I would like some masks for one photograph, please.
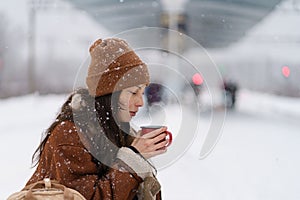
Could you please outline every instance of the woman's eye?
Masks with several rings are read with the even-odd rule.
[[[136,92],[130,91],[130,93],[134,95],[138,93]]]

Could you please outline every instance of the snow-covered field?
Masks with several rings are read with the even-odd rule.
[[[201,137],[197,137],[187,152],[173,164],[159,171],[158,177],[162,184],[163,194],[164,199],[168,200],[194,199],[213,200],[279,200],[285,199],[292,200],[300,200],[300,158],[298,154],[300,150],[300,126],[299,122],[300,116],[300,100],[245,91],[240,92],[236,110],[227,113],[221,138],[210,155],[203,160],[198,160],[201,147]],[[49,95],[45,96],[33,95],[0,100],[0,131],[1,147],[0,155],[2,159],[0,175],[0,199],[5,199],[13,192],[20,190],[33,172],[31,168],[31,156],[39,143],[42,132],[47,128],[54,118],[57,111],[67,96],[63,95]],[[206,126],[211,122],[206,115],[200,117],[200,121]],[[165,109],[171,109],[173,105],[167,105]],[[196,117],[191,112],[190,117]],[[174,124],[179,123],[174,120]]]

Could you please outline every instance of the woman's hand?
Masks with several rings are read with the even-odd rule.
[[[154,130],[154,131],[148,133],[141,136],[141,131],[138,132],[138,135],[134,140],[131,145],[132,146],[136,148],[146,159],[165,153],[167,150],[166,146],[169,142],[165,139],[167,135],[165,132],[167,128],[166,127],[162,127],[162,128]]]

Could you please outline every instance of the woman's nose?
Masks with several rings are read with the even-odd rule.
[[[141,95],[139,95],[136,100],[136,104],[134,104],[138,107],[142,107],[144,105],[143,96]]]

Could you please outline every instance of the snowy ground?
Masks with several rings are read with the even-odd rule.
[[[169,200],[194,199],[213,200],[280,200],[284,199],[295,200],[300,199],[300,157],[298,153],[300,149],[300,126],[298,122],[300,117],[300,99],[293,99],[245,91],[241,91],[239,97],[236,111],[227,113],[222,136],[215,148],[209,156],[203,160],[199,160],[199,154],[201,146],[201,137],[197,137],[191,147],[183,156],[170,166],[159,171],[158,177],[162,184],[164,199]],[[49,125],[54,118],[56,113],[66,97],[65,95],[51,95],[45,96],[32,95],[22,97],[0,100],[0,131],[1,147],[0,155],[3,160],[1,165],[0,178],[1,189],[0,194],[0,199],[5,199],[11,193],[21,189],[33,172],[31,168],[31,156],[39,142],[41,134]],[[201,114],[200,119],[204,125],[208,125],[210,121],[207,116]],[[170,109],[173,107],[168,105],[166,109]],[[190,117],[195,117],[192,112]]]

